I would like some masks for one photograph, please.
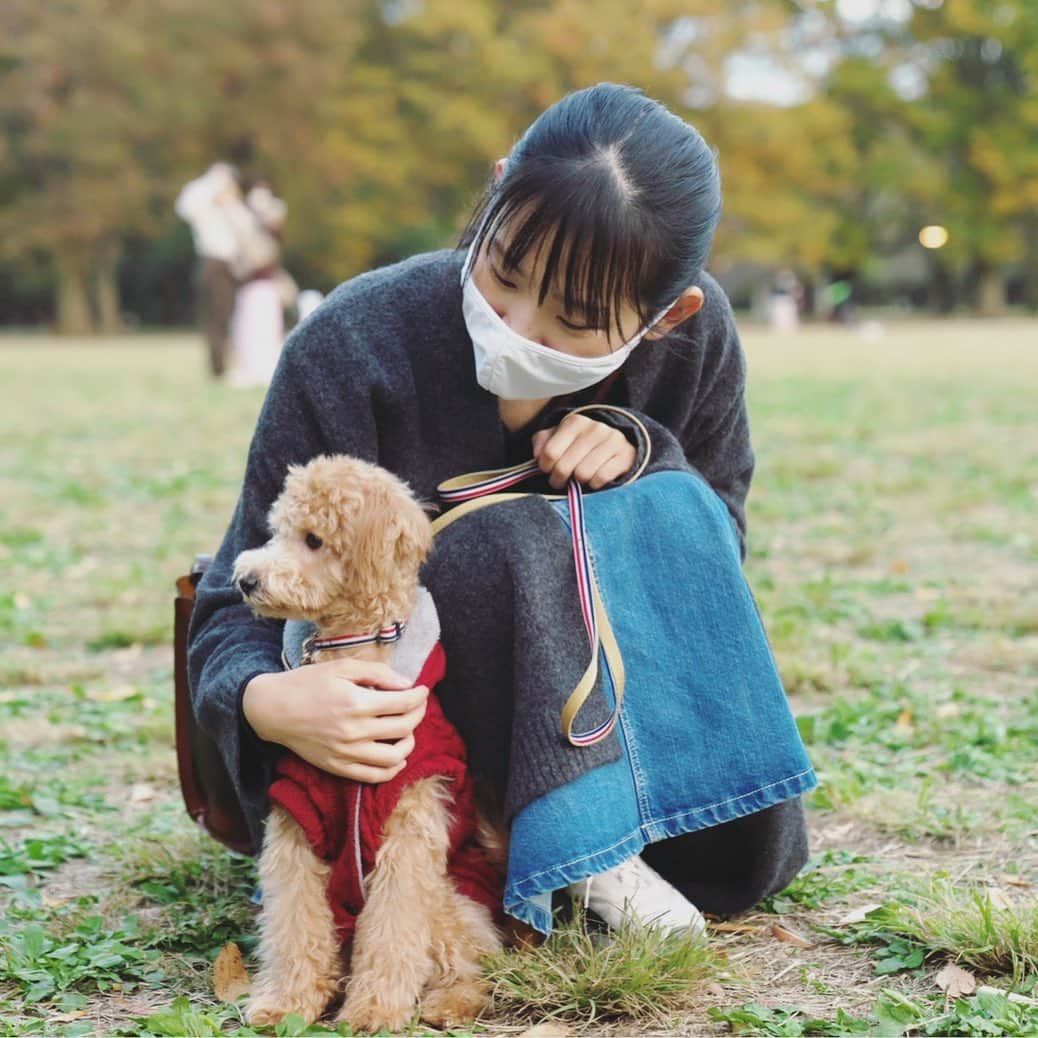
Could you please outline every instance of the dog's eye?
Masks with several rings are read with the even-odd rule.
[[[322,539],[313,533],[306,533],[305,542],[310,549],[315,551],[322,547],[323,543]]]

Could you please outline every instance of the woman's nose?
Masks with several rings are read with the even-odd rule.
[[[520,305],[510,305],[499,315],[507,326],[518,335],[536,342],[540,341],[537,332],[536,312],[531,308]]]

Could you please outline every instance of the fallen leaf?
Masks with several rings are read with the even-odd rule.
[[[574,1033],[565,1025],[554,1021],[547,1021],[536,1025],[520,1033],[516,1038],[566,1038]]]
[[[1028,889],[1032,886],[1030,881],[1023,877],[1015,875],[1002,873],[998,877],[1000,882],[1011,886]]]
[[[114,702],[127,700],[138,694],[138,689],[131,685],[125,684],[108,688],[90,689],[85,692],[85,697],[89,700],[96,702]]]
[[[894,728],[899,734],[911,734],[914,728],[913,721],[913,714],[912,710],[907,708],[902,710],[897,719]]]
[[[47,1015],[48,1022],[71,1022],[86,1018],[89,1014],[89,1010],[76,1010],[65,1012],[49,1012]]]
[[[848,925],[865,921],[868,915],[872,912],[882,907],[882,903],[869,903],[853,910],[838,920],[838,925]]]
[[[945,703],[938,706],[936,710],[936,716],[940,719],[948,719],[958,717],[961,713],[961,706],[957,703]]]
[[[891,563],[891,571],[898,574],[904,574],[909,570],[909,566],[907,562],[898,558]]]
[[[915,596],[919,601],[935,601],[940,597],[940,593],[939,589],[930,587],[921,587],[916,589]]]
[[[30,608],[32,603],[30,598],[22,592],[16,592],[13,597],[13,604],[17,610],[26,610]]]
[[[146,784],[135,784],[131,789],[129,800],[131,804],[144,803],[155,799],[156,793],[155,789],[151,786]]]
[[[707,985],[706,991],[711,997],[720,1001],[725,998],[725,993],[721,985],[715,982],[712,982]]]
[[[222,1002],[233,1002],[250,991],[251,983],[239,948],[235,942],[228,942],[221,950],[213,964],[213,988],[215,996]]]
[[[952,963],[948,963],[934,978],[937,985],[950,998],[955,999],[973,994],[976,989],[976,978],[972,973]]]
[[[770,928],[770,932],[776,939],[793,945],[800,948],[810,948],[814,946],[811,941],[796,932],[777,923],[773,923]]]
[[[723,932],[747,934],[759,933],[763,927],[741,923],[718,922],[712,923],[710,929],[717,932]]]

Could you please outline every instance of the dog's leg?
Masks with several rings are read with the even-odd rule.
[[[449,895],[438,909],[434,925],[434,946],[436,950],[436,970],[422,999],[422,1019],[430,1025],[442,1028],[471,1022],[489,1003],[489,987],[482,977],[481,957],[501,949],[501,942],[489,910],[462,895],[450,884]]]
[[[303,831],[284,809],[274,805],[268,819],[259,866],[263,903],[261,913],[260,967],[246,1011],[246,1019],[251,1026],[274,1025],[291,1012],[311,1023],[320,1017],[335,994],[341,974],[339,939],[326,894],[331,867],[315,856]]]
[[[366,882],[366,903],[357,920],[346,998],[336,1021],[347,1021],[354,1030],[398,1032],[407,1026],[434,967],[432,956],[433,918],[452,888],[446,874],[450,822],[448,779],[428,777],[405,789],[384,827],[383,838],[374,867]]]

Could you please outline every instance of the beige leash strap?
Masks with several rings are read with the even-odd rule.
[[[571,744],[578,747],[590,745],[608,736],[618,720],[625,686],[625,673],[621,654],[591,566],[584,525],[582,492],[578,482],[571,480],[567,492],[578,584],[581,593],[582,607],[592,652],[588,667],[564,705],[561,715],[562,733]],[[541,473],[537,462],[532,460],[509,468],[468,473],[445,481],[436,488],[441,499],[456,506],[433,521],[433,531],[437,533],[464,516],[483,508],[532,495],[521,492],[503,492],[507,488]],[[592,730],[574,734],[573,727],[578,713],[593,691],[599,668],[599,646],[604,652],[615,690],[615,705],[608,718]],[[626,485],[641,475],[649,461],[650,439],[644,424],[625,409],[608,405],[591,405],[569,413],[599,410],[617,411],[635,423],[646,447],[644,460],[622,485]],[[563,495],[543,494],[547,500],[560,500]]]

